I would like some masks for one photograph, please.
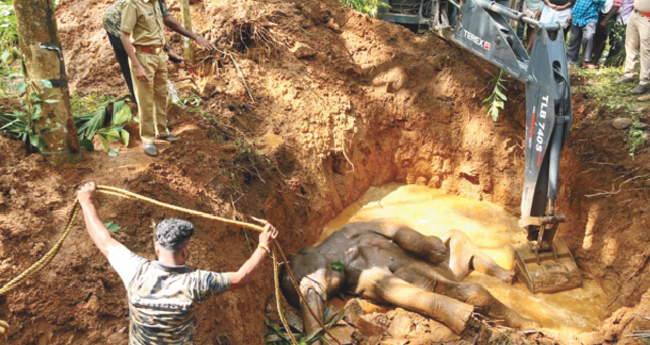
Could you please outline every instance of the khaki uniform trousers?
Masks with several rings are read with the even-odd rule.
[[[650,82],[650,18],[644,17],[633,11],[629,20],[626,31],[625,50],[626,48],[625,76],[631,78],[635,76],[636,60],[638,56],[640,60],[640,85],[648,85]]]
[[[168,78],[165,52],[161,50],[159,54],[152,54],[136,51],[136,56],[146,72],[148,81],[142,82],[136,78],[136,72],[131,61],[129,61],[136,100],[138,105],[138,112],[140,120],[140,135],[144,145],[153,144],[155,136],[168,136],[166,109],[167,103],[167,78]]]

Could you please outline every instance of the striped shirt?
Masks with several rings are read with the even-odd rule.
[[[224,273],[218,273],[193,269],[187,266],[170,266],[157,261],[149,261],[131,252],[125,246],[122,245],[109,249],[108,259],[112,267],[117,271],[124,283],[128,294],[130,323],[129,332],[129,345],[193,345],[193,334],[196,306],[205,300],[208,296],[222,294],[228,290],[230,283],[229,275]]]
[[[121,35],[122,11],[125,4],[129,0],[118,0],[108,8],[103,17],[103,25],[106,31],[110,34],[116,37],[120,37]],[[169,10],[164,0],[158,0],[163,18],[170,16]]]

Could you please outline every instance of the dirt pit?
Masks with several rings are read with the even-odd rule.
[[[0,136],[0,284],[6,283],[39,259],[59,239],[78,184],[90,180],[136,192],[155,199],[235,219],[266,218],[283,231],[279,240],[287,253],[316,242],[327,224],[372,187],[394,182],[428,187],[476,201],[490,201],[517,218],[522,189],[525,97],[523,85],[508,84],[508,102],[497,123],[486,117],[482,102],[489,94],[488,81],[496,71],[463,51],[433,36],[417,36],[404,28],[356,13],[334,0],[312,1],[207,0],[191,6],[195,30],[234,56],[250,88],[251,99],[233,62],[223,55],[198,52],[196,66],[169,65],[171,79],[190,101],[185,108],[169,104],[170,129],[182,139],[173,145],[161,143],[159,158],[146,157],[136,140],[131,148],[120,147],[118,157],[108,157],[98,141],[78,165],[52,169],[37,155],[25,155],[22,143]],[[568,218],[559,233],[572,251],[587,280],[597,282],[604,292],[605,303],[580,300],[600,306],[598,319],[578,331],[549,329],[531,334],[506,333],[492,325],[479,323],[456,342],[465,343],[507,342],[513,343],[636,343],[641,340],[625,337],[634,331],[650,328],[648,302],[650,247],[649,150],[641,149],[632,161],[627,154],[626,133],[612,128],[610,121],[625,112],[598,109],[578,89],[574,91],[574,125],[562,157],[560,198],[556,206]],[[11,322],[6,344],[126,344],[127,310],[124,287],[78,223],[49,268],[7,296],[0,297],[0,318]],[[101,15],[113,1],[105,0],[62,1],[57,15],[72,92],[121,95],[127,91],[101,24]],[[264,317],[274,317],[271,273],[269,264],[247,288],[209,300],[197,314],[196,344],[260,344],[265,330]],[[256,245],[255,233],[190,217],[198,229],[190,263],[195,268],[223,271],[238,269]],[[147,205],[103,196],[98,199],[100,218],[122,226],[115,237],[140,255],[153,259],[152,225],[166,217],[187,217]],[[411,313],[407,318],[428,325],[422,336],[444,331]],[[180,37],[167,33],[177,52],[182,48]],[[181,18],[177,1],[168,2],[173,16]]]

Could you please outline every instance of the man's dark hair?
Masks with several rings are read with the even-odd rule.
[[[166,219],[159,223],[156,228],[156,237],[159,244],[165,249],[175,251],[187,240],[194,234],[194,225],[188,221],[175,218],[169,218],[171,219]]]

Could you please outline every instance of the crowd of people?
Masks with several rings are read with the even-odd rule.
[[[620,57],[623,47],[623,42],[625,48],[624,75],[615,82],[619,84],[637,82],[637,76],[635,71],[637,58],[640,62],[639,84],[630,90],[630,94],[639,95],[647,93],[650,80],[650,0],[522,0],[521,10],[528,16],[543,23],[559,23],[563,26],[566,37],[569,37],[567,57],[570,64],[580,68],[597,69],[609,40],[609,52],[605,64],[619,66],[623,63]],[[531,51],[534,38],[533,28],[529,26],[527,30],[527,49]],[[523,37],[523,27],[517,33]]]

